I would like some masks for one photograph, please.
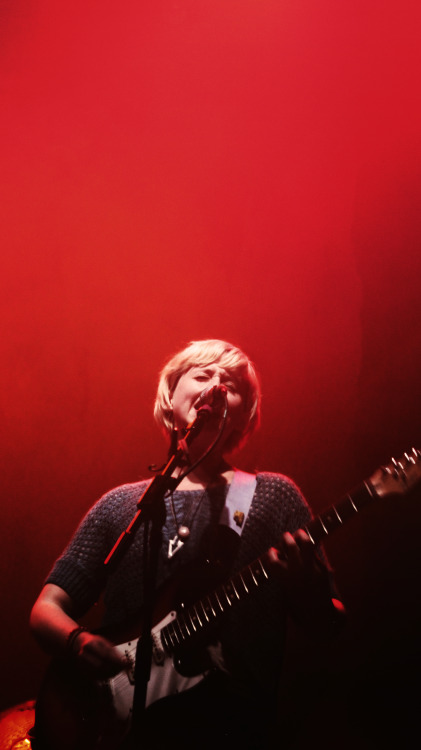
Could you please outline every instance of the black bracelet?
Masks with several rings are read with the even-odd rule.
[[[71,630],[67,637],[66,644],[66,651],[69,652],[73,650],[73,646],[76,639],[79,635],[80,633],[88,631],[87,630],[87,628],[82,626],[78,626]]]

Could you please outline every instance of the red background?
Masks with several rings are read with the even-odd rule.
[[[0,389],[2,420],[1,480],[2,664],[0,709],[35,696],[46,661],[28,635],[27,616],[45,575],[84,512],[108,488],[146,475],[148,464],[162,461],[166,448],[150,416],[159,370],[166,358],[190,340],[218,336],[243,346],[260,369],[264,395],[262,428],[238,462],[242,467],[281,471],[296,479],[316,512],[329,505],[380,464],[416,444],[421,448],[420,421],[421,111],[419,96],[421,6],[417,0],[300,0],[181,0],[72,2],[68,7],[50,0],[10,0],[1,3],[1,283],[2,361]],[[419,492],[376,506],[325,545],[350,612],[350,626],[328,661],[340,707],[370,688],[383,697],[385,673],[390,677],[390,701],[418,652],[415,635],[419,620]],[[362,711],[364,730],[353,722],[352,731],[371,731],[372,720]],[[293,666],[291,681],[300,685],[300,666]],[[347,709],[341,709],[339,721],[348,722]]]

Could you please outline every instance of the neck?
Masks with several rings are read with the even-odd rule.
[[[216,457],[210,456],[200,464],[190,473],[184,478],[178,486],[179,489],[198,489],[213,485],[225,483],[230,483],[233,475],[233,468],[223,459],[216,460]]]

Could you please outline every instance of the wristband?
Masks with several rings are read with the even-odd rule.
[[[69,652],[73,650],[74,643],[79,634],[87,631],[87,628],[82,626],[78,626],[71,630],[67,637],[66,642],[66,651]]]

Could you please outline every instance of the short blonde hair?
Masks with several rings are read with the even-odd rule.
[[[259,380],[254,365],[241,349],[225,341],[217,339],[209,339],[198,341],[192,341],[181,351],[173,356],[164,367],[161,372],[154,407],[154,417],[166,436],[170,438],[173,431],[173,418],[171,400],[176,386],[181,376],[193,367],[216,363],[223,368],[234,378],[240,382],[244,403],[244,407],[247,417],[244,428],[240,433],[234,433],[226,447],[227,451],[239,447],[251,434],[258,426],[260,419],[260,406],[261,394]]]

